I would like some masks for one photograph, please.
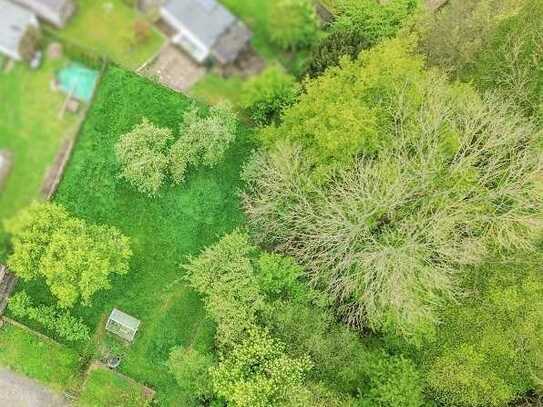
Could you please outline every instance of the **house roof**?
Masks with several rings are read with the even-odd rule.
[[[13,0],[17,3],[35,12],[38,16],[58,26],[62,25],[67,17],[72,14],[75,7],[72,0]],[[66,10],[68,6],[69,11]]]
[[[29,26],[36,24],[36,17],[31,11],[5,0],[0,0],[0,50],[12,58],[19,59],[19,44]]]
[[[223,6],[215,0],[170,0],[163,6],[166,11],[180,23],[185,29],[189,31],[204,45],[210,48],[217,42],[220,37],[232,24],[236,22],[236,18]]]
[[[222,64],[227,64],[235,61],[239,54],[247,45],[251,37],[251,32],[240,20],[238,22],[232,25],[219,39],[212,49],[213,56]]]

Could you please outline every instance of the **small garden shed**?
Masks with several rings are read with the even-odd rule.
[[[106,330],[115,334],[128,341],[132,342],[137,332],[140,325],[141,321],[115,308],[114,308],[109,317],[106,326]]]

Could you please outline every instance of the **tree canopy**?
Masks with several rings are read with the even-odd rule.
[[[115,227],[93,225],[72,216],[61,206],[53,203],[34,203],[22,211],[14,218],[5,223],[5,229],[11,235],[13,252],[8,259],[8,265],[15,274],[25,280],[44,279],[51,292],[57,299],[61,307],[70,308],[79,302],[88,305],[96,292],[110,288],[110,275],[115,274],[126,274],[129,269],[129,260],[132,254],[128,238],[121,234]]]

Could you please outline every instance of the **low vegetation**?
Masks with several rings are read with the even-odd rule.
[[[79,116],[69,115],[59,117],[65,97],[63,93],[50,91],[50,81],[56,70],[67,61],[63,59],[56,61],[46,60],[39,70],[32,70],[24,64],[18,64],[9,72],[5,72],[0,75],[0,95],[3,107],[0,111],[0,150],[8,150],[12,155],[12,165],[8,176],[0,194],[0,217],[2,221],[11,217],[18,211],[37,198],[48,167],[53,161],[63,139],[76,125]],[[8,253],[7,235],[0,224],[0,262],[4,262]]]
[[[106,57],[128,69],[135,70],[158,52],[165,40],[164,36],[146,22],[145,17],[137,12],[135,7],[132,7],[122,0],[82,0],[77,3],[77,12],[64,29],[60,30],[55,34],[71,43],[88,50],[88,52]]]
[[[149,401],[142,386],[123,377],[108,369],[99,367],[91,370],[86,379],[77,404],[78,406],[83,407],[109,406],[114,407],[144,407],[149,405]]]
[[[53,389],[59,391],[65,390],[77,382],[80,370],[80,358],[77,352],[64,346],[58,345],[52,342],[44,340],[20,328],[5,323],[0,330],[0,366],[7,367],[15,371],[44,383]]]

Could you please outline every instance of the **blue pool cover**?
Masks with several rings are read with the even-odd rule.
[[[57,72],[57,81],[61,90],[75,98],[81,101],[90,102],[98,79],[98,72],[77,63],[72,63]]]

